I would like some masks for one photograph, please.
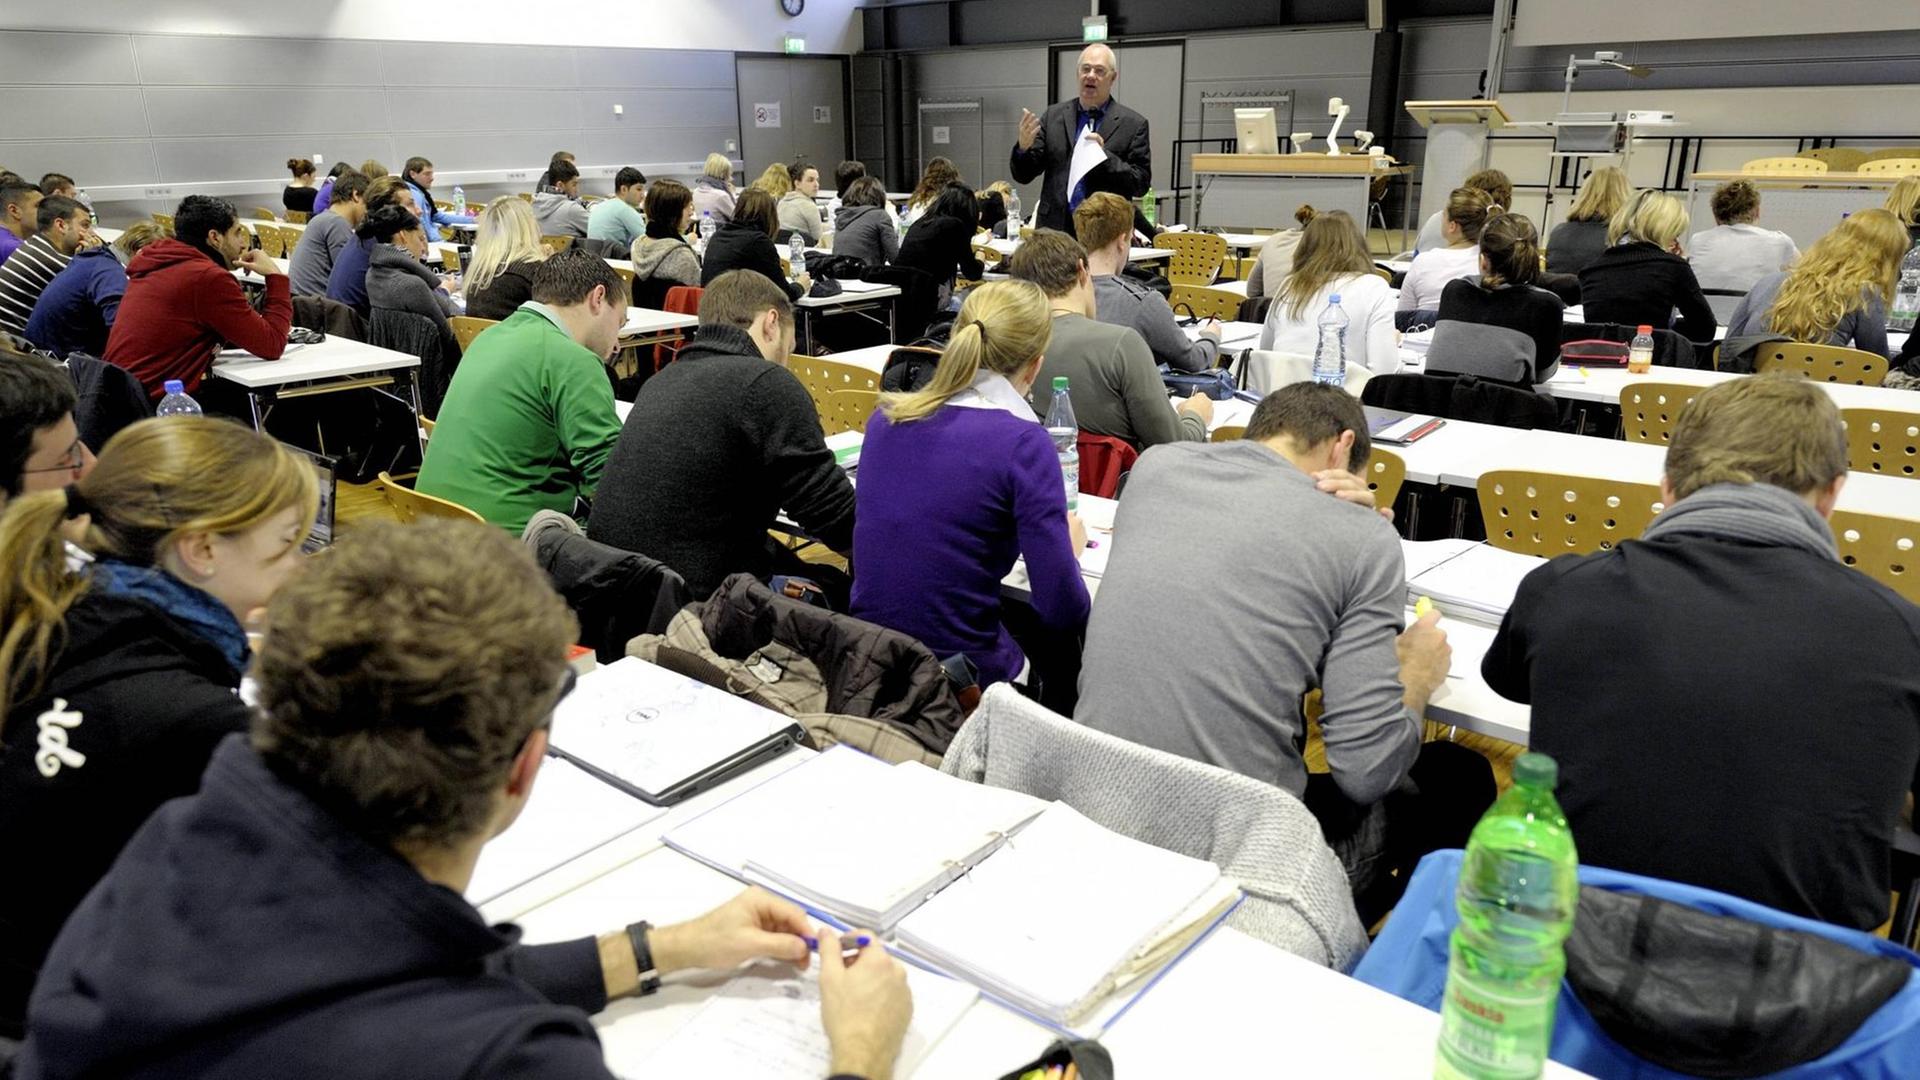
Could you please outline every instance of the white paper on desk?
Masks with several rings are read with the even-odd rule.
[[[476,906],[482,905],[667,813],[667,808],[655,807],[595,777],[561,758],[545,758],[525,809],[511,827],[484,848],[465,895]]]
[[[1442,613],[1497,626],[1511,605],[1522,579],[1545,562],[1543,558],[1501,550],[1486,544],[1476,544],[1470,549],[1409,580],[1408,593],[1410,602],[1422,595],[1429,596]]]
[[[801,975],[769,963],[748,968],[728,983],[657,1051],[639,1063],[608,1063],[624,1075],[659,1077],[751,1077],[761,1080],[816,1080],[831,1073],[831,1048],[822,1026],[817,962]],[[913,1005],[912,1016],[894,1073],[909,1076],[935,1043],[954,1027],[979,994],[972,986],[905,964]]]
[[[1403,539],[1401,543],[1405,565],[1405,577],[1410,581],[1473,548],[1481,546],[1479,541],[1455,538],[1427,541],[1411,541]]]
[[[1091,140],[1088,136],[1094,133],[1093,128],[1089,126],[1075,144],[1070,164],[1067,189],[1070,194],[1085,176],[1104,163],[1106,156],[1104,146]]]
[[[239,362],[265,359],[245,349],[235,346],[228,346],[218,350],[215,357],[215,363],[234,362]],[[305,343],[296,343],[290,342],[285,347],[281,355],[283,359],[306,347]]]

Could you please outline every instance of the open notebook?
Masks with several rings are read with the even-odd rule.
[[[1408,595],[1410,604],[1421,595],[1429,596],[1444,614],[1498,626],[1511,604],[1522,579],[1546,561],[1540,557],[1505,551],[1483,543],[1471,545],[1458,554],[1416,574],[1409,563]]]

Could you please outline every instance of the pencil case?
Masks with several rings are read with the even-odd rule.
[[[1035,1070],[1043,1070],[1054,1067],[1075,1066],[1076,1080],[1114,1080],[1114,1069],[1109,1051],[1096,1040],[1056,1040],[1036,1059],[1004,1075],[1000,1080],[1019,1080]]]

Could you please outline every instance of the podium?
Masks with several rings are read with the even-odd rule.
[[[1195,225],[1239,230],[1291,227],[1295,209],[1304,202],[1321,211],[1344,210],[1364,229],[1374,181],[1412,173],[1412,167],[1393,163],[1389,158],[1364,155],[1195,153],[1192,166],[1196,189]]]
[[[1462,185],[1468,176],[1486,166],[1490,132],[1510,123],[1510,119],[1496,100],[1407,101],[1404,107],[1427,133],[1422,190],[1418,218],[1421,222],[1443,209],[1452,190]]]

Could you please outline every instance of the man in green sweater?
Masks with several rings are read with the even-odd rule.
[[[628,287],[604,260],[586,251],[568,250],[540,263],[533,280],[532,300],[474,340],[461,359],[442,406],[416,485],[419,491],[459,503],[517,535],[537,511],[547,509],[576,514],[578,500],[592,496],[621,428],[604,363],[616,349],[628,304]]]

